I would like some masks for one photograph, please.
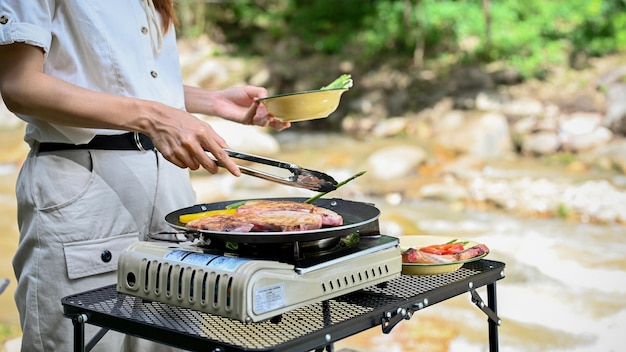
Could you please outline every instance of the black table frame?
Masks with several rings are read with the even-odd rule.
[[[108,331],[112,330],[188,350],[217,352],[236,351],[333,351],[333,343],[373,327],[381,326],[383,333],[388,333],[400,322],[411,317],[415,312],[456,296],[469,292],[473,303],[488,316],[489,351],[498,352],[498,328],[501,322],[497,315],[496,281],[504,278],[504,262],[484,260],[468,263],[453,273],[424,276],[411,276],[403,275],[386,283],[374,286],[336,298],[299,308],[267,321],[249,324],[184,308],[149,301],[117,292],[114,284],[63,298],[64,316],[71,319],[74,325],[74,352],[89,351]],[[85,323],[101,327],[100,331],[85,345]],[[486,305],[475,289],[486,286],[488,300]]]

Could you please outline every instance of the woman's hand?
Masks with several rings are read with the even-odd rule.
[[[232,174],[238,177],[241,173],[240,169],[224,150],[228,146],[224,139],[215,132],[209,123],[183,110],[173,108],[164,104],[148,101],[143,101],[138,120],[142,121],[140,130],[151,138],[156,147],[167,160],[180,167],[195,170],[202,167],[211,173],[218,173],[218,165],[207,155],[207,151]]]
[[[290,122],[284,122],[277,119],[268,113],[264,105],[258,100],[267,96],[267,90],[262,87],[248,85],[242,87],[232,88],[216,91],[209,91],[193,87],[185,86],[185,99],[187,110],[193,113],[199,113],[218,116],[229,120],[243,124],[260,126],[264,127],[268,126],[278,131],[285,129],[291,126]]]

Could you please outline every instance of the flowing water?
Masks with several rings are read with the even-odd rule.
[[[624,226],[584,224],[548,219],[529,219],[496,212],[472,211],[452,203],[432,201],[400,201],[393,197],[372,197],[367,194],[367,184],[356,181],[336,191],[335,196],[371,202],[381,209],[381,230],[390,235],[429,234],[451,236],[486,243],[492,250],[487,258],[506,262],[505,278],[497,282],[498,314],[502,321],[500,331],[500,351],[623,351],[620,336],[626,329],[626,234]],[[395,327],[390,334],[383,334],[378,327],[336,343],[335,350],[402,352],[407,351],[488,351],[487,316],[473,304],[468,293],[422,310]],[[4,161],[0,170],[0,218],[3,228],[0,250],[0,278],[11,278],[12,283],[0,298],[0,323],[6,326],[17,326],[18,318],[13,302],[14,281],[10,261],[17,244],[18,235],[15,220],[14,184],[17,173],[12,157],[16,154],[13,145],[22,138],[20,133],[1,132],[0,159]],[[275,157],[329,172],[351,175],[363,169],[366,155],[390,141],[364,142],[339,137],[333,140],[298,138],[281,140],[282,153]],[[246,188],[231,185],[230,176],[222,174],[213,176],[196,172],[194,180],[202,201],[263,196],[292,196],[299,193],[284,186],[268,188],[245,175],[236,182],[248,184]],[[215,184],[229,183],[228,192],[214,195]],[[486,291],[482,288],[477,291],[486,302]]]

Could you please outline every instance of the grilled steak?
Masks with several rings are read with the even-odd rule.
[[[255,213],[271,211],[290,211],[307,213],[318,214],[322,216],[322,226],[339,226],[343,224],[343,220],[342,216],[331,210],[307,203],[285,200],[253,200],[245,202],[245,204],[236,209],[238,213]]]
[[[254,224],[246,221],[237,219],[235,214],[231,215],[209,216],[191,221],[185,225],[190,228],[220,232],[249,232],[254,228]]]
[[[186,227],[204,230],[224,232],[285,232],[315,230],[327,226],[338,226],[343,224],[343,218],[334,211],[308,204],[291,201],[251,200],[237,208],[237,213],[229,215],[209,216],[188,222]]]
[[[489,250],[487,246],[483,244],[478,244],[454,255],[456,259],[456,260],[460,261],[467,260],[472,258],[477,257],[489,252]]]
[[[246,213],[262,211],[280,211],[285,210],[306,212],[310,213],[314,211],[315,206],[311,204],[307,203],[285,200],[249,200],[242,205],[237,208],[237,213]]]
[[[279,232],[302,231],[320,229],[322,226],[322,216],[318,214],[286,210],[281,210],[277,211],[269,211],[254,213],[249,213],[237,214],[237,216],[246,220],[255,225],[251,231],[266,231]]]

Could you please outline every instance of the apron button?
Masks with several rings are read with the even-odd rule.
[[[101,258],[103,262],[107,263],[111,261],[112,257],[112,255],[110,251],[108,250],[106,250],[101,253]]]

